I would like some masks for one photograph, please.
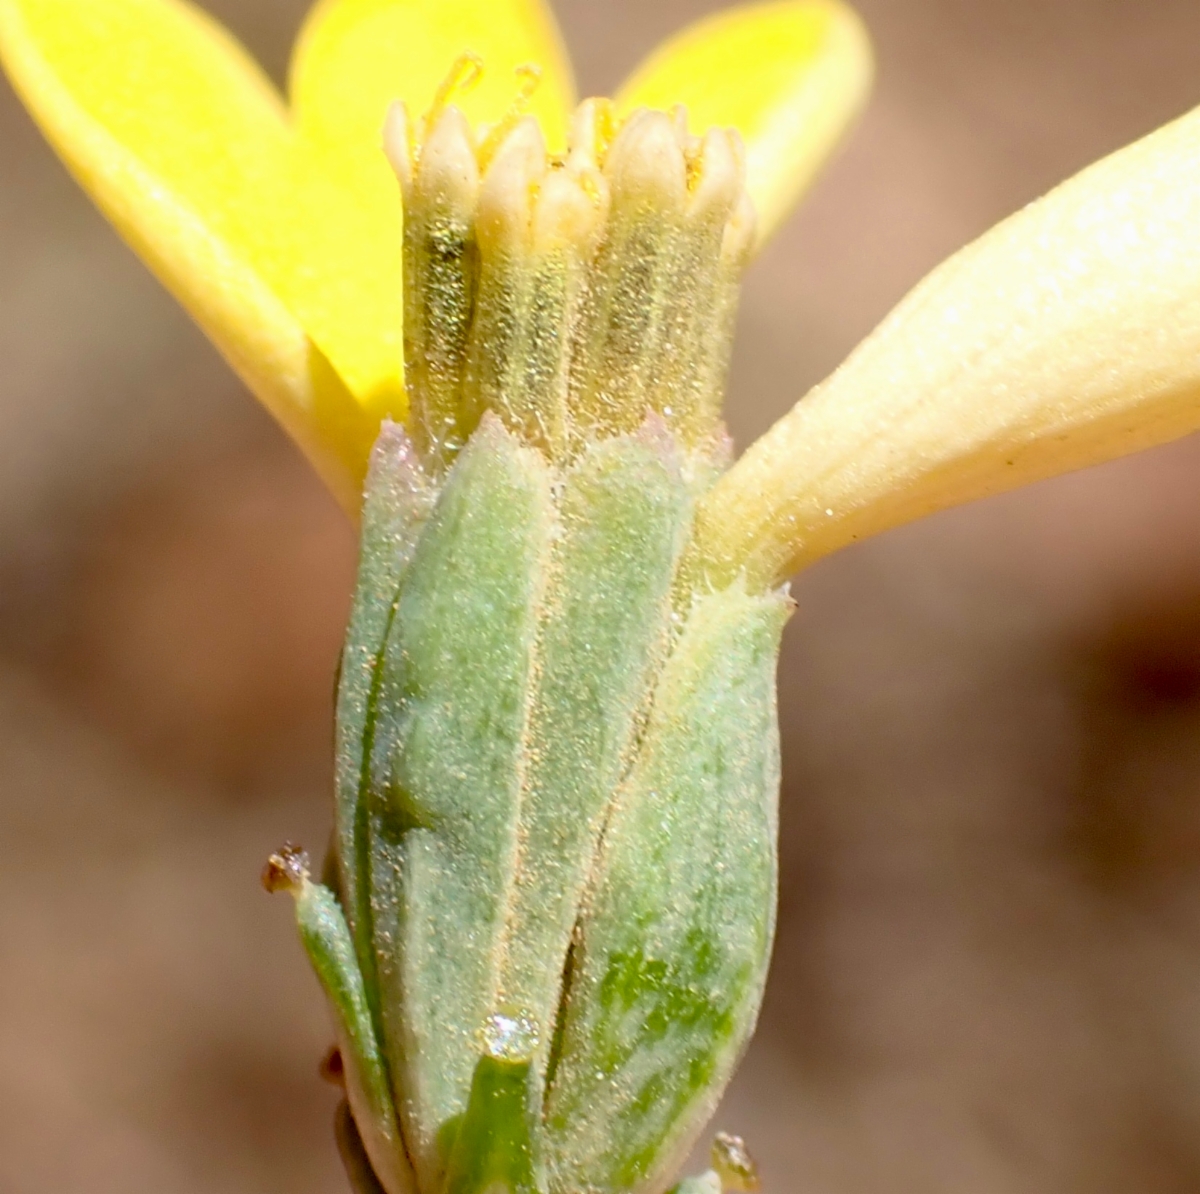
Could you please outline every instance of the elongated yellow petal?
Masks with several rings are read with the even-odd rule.
[[[353,506],[373,424],[347,387],[365,399],[399,387],[399,317],[392,339],[394,361],[373,368],[352,306],[380,272],[380,252],[355,243],[356,203],[294,135],[277,92],[240,47],[197,9],[176,0],[0,0],[0,58],[49,139],[116,227],[195,317],[241,375],[300,442],[336,493]]]
[[[754,584],[770,584],[844,544],[940,508],[1169,440],[1200,426],[1200,108],[1088,169],[958,253],[918,286],[832,377],[799,403],[710,491],[701,514],[700,549],[716,577],[746,571]]]
[[[552,145],[565,141],[566,114],[574,101],[570,68],[554,20],[543,0],[318,0],[307,19],[293,55],[290,84],[293,106],[300,129],[352,172],[356,188],[393,195],[396,183],[380,151],[383,122],[390,103],[403,99],[414,119],[425,113],[459,57],[468,52],[481,60],[484,69],[476,84],[452,97],[473,123],[493,123],[509,112],[524,83],[516,70],[529,64],[541,70],[540,82],[529,99],[527,110],[538,118]]]
[[[836,0],[785,0],[730,9],[692,25],[660,47],[634,73],[618,94],[618,107],[623,113],[640,106],[663,109],[682,103],[687,107],[691,131],[700,133],[713,126],[735,127],[746,143],[748,189],[758,215],[758,244],[773,232],[809,184],[865,100],[871,80],[871,54],[866,32],[854,12]]]

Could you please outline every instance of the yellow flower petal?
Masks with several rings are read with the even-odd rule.
[[[110,220],[199,322],[245,380],[303,446],[336,493],[353,506],[371,435],[371,419],[349,395],[347,384],[367,398],[399,386],[398,364],[371,368],[370,354],[383,355],[355,320],[354,298],[363,291],[382,290],[379,249],[358,245],[349,233],[359,211],[351,194],[323,176],[322,164],[295,138],[278,95],[256,65],[226,33],[192,6],[170,0],[0,0],[0,58],[49,139]],[[397,314],[390,346],[398,361],[400,337]],[[389,293],[399,272],[399,247]]]
[[[759,246],[776,228],[811,181],[865,100],[871,79],[871,53],[866,33],[856,14],[836,0],[785,0],[731,9],[695,23],[663,45],[635,71],[616,99],[621,113],[642,106],[667,110],[680,102],[687,107],[691,131],[700,133],[714,126],[736,127],[747,145],[747,185],[758,215]]]
[[[716,579],[745,571],[754,584],[768,585],[839,546],[935,510],[1172,439],[1200,426],[1200,109],[1089,168],[957,254],[927,278],[830,378],[796,406],[710,491],[701,513],[700,551]]]
[[[318,0],[301,31],[292,61],[290,87],[296,117],[302,132],[353,170],[356,184],[393,193],[396,184],[380,151],[381,132],[388,107],[397,98],[405,101],[413,118],[423,115],[457,59],[466,52],[478,55],[485,68],[477,85],[453,97],[472,123],[495,122],[509,111],[521,87],[516,68],[531,64],[541,68],[542,78],[526,109],[538,118],[552,145],[565,141],[566,115],[574,101],[571,71],[553,17],[542,0]]]

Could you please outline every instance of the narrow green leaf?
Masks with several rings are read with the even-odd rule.
[[[414,1188],[414,1178],[407,1162],[389,1087],[387,1068],[376,1035],[364,984],[345,917],[335,896],[324,886],[304,880],[295,893],[297,922],[301,940],[333,1010],[338,1045],[342,1058],[348,1099],[364,1145],[375,1170],[389,1194],[406,1194]]]
[[[496,1015],[486,1030],[487,1049],[476,1065],[467,1110],[456,1133],[443,1194],[535,1194],[544,1188],[540,1167],[538,1122],[540,1108],[533,1078],[533,1057],[538,1043],[529,1026],[512,1017]]]

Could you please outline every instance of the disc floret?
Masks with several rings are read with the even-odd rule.
[[[719,413],[729,357],[740,275],[754,240],[754,213],[745,191],[744,152],[736,132],[714,128],[701,137],[690,134],[682,107],[670,113],[639,109],[621,120],[609,100],[587,100],[573,113],[566,150],[552,153],[536,120],[517,111],[492,129],[474,129],[444,93],[424,119],[413,122],[401,104],[391,110],[384,146],[401,182],[404,197],[405,359],[411,430],[424,458],[444,469],[460,451],[486,411],[494,410],[510,430],[557,462],[574,458],[588,442],[637,428],[650,410],[659,413],[688,449],[710,459],[723,455]],[[451,76],[460,85],[472,79],[469,67]]]

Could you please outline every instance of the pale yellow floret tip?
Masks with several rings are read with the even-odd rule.
[[[591,98],[574,109],[565,152],[550,153],[539,121],[523,112],[537,79],[518,70],[514,102],[500,122],[475,129],[451,100],[457,88],[476,80],[479,64],[459,61],[426,116],[414,122],[402,106],[393,107],[384,132],[385,149],[403,188],[405,211],[405,367],[414,438],[435,468],[450,463],[486,410],[496,410],[511,428],[557,459],[590,440],[634,428],[653,410],[667,420],[686,444],[702,449],[719,439],[719,414],[740,274],[754,241],[755,221],[746,185],[745,151],[737,131],[715,127],[700,137],[689,132],[685,110],[638,109],[619,120],[611,101]]]

